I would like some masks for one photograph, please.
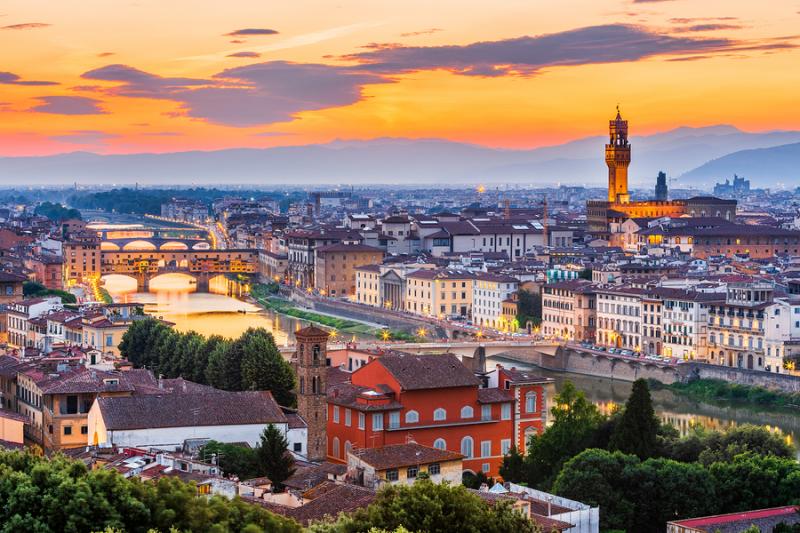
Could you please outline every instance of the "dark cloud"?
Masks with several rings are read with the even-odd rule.
[[[103,52],[97,54],[97,57],[102,58],[109,57],[117,54],[114,53],[116,52]]]
[[[0,72],[0,84],[30,86],[49,86],[58,85],[58,82],[33,80],[23,80],[16,74],[9,72]]]
[[[32,111],[46,113],[69,115],[93,115],[106,113],[104,109],[99,105],[103,102],[92,98],[77,96],[45,96],[36,98],[41,103],[30,110]]]
[[[344,59],[360,63],[361,68],[373,72],[388,75],[424,70],[446,70],[458,74],[488,76],[517,75],[531,75],[546,67],[634,61],[661,55],[704,55],[735,50],[773,49],[774,43],[743,42],[722,38],[679,37],[654,32],[644,27],[624,24],[614,24],[575,29],[558,33],[482,42],[463,45],[421,47],[391,46],[345,56]],[[783,42],[785,48],[795,47],[793,43]]]
[[[233,126],[250,126],[290,120],[296,113],[352,104],[360,100],[362,87],[367,84],[390,82],[386,77],[350,67],[273,61],[248,65],[225,70],[208,79],[178,78],[161,77],[124,65],[110,65],[84,73],[82,77],[86,79],[115,82],[119,85],[104,90],[108,95],[168,99],[181,103],[181,113],[172,112],[169,116],[185,116]]]
[[[228,41],[232,44],[241,44],[246,42],[245,40],[241,40],[235,39],[230,41]]]
[[[249,51],[240,51],[242,52],[238,52],[230,54],[226,57],[241,58],[256,58],[260,57],[261,54],[257,52]]]
[[[224,34],[226,36],[232,37],[273,35],[280,33],[276,30],[264,28],[246,28],[237,30]]]
[[[88,80],[118,82],[123,84],[106,90],[109,94],[128,97],[142,97],[162,99],[169,99],[175,91],[189,87],[195,87],[209,83],[208,80],[190,78],[157,76],[123,64],[113,64],[86,72],[81,77]]]
[[[741,29],[744,27],[738,24],[722,23],[706,23],[702,24],[698,24],[676,28],[673,30],[679,32],[701,32],[725,30],[732,30]]]
[[[35,22],[33,23],[23,23],[4,26],[0,27],[0,30],[20,30],[35,29],[47,27],[51,26],[51,24]]]
[[[71,144],[88,145],[95,145],[102,144],[111,139],[119,137],[118,135],[95,130],[78,130],[65,134],[52,136],[48,137],[52,140]]]
[[[411,37],[431,34],[444,31],[443,29],[439,28],[431,28],[419,31],[403,33],[400,34],[401,37]]]

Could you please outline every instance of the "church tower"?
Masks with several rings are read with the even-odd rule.
[[[609,122],[610,143],[605,145],[605,157],[609,172],[608,189],[608,201],[612,203],[623,204],[630,202],[628,190],[628,169],[631,159],[631,149],[628,139],[628,122],[621,117],[619,107],[617,107],[617,114],[615,119]]]
[[[297,375],[296,389],[298,413],[307,423],[307,457],[313,461],[324,461],[327,455],[326,438],[327,380],[327,348],[328,332],[314,326],[310,326],[299,330],[295,333],[297,349],[294,362]]]

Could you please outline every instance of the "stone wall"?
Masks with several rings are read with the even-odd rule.
[[[800,393],[800,377],[783,374],[779,374],[755,370],[741,369],[709,364],[692,362],[679,365],[679,371],[681,375],[681,381],[690,381],[694,379],[713,379],[750,386],[756,386],[791,393]]]

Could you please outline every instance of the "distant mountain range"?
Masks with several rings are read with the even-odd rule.
[[[38,157],[0,157],[0,184],[107,184],[257,184],[397,184],[520,183],[536,185],[570,184],[602,187],[606,181],[603,147],[607,137],[596,136],[577,140],[560,145],[527,150],[504,150],[442,140],[385,138],[366,141],[336,141],[326,144],[260,149],[232,149],[213,151],[194,151],[158,154],[102,155],[80,152]],[[750,133],[725,125],[699,128],[682,127],[666,132],[631,138],[633,152],[630,173],[632,187],[653,187],[658,170],[663,170],[676,179],[672,186],[712,187],[714,182],[736,174],[750,178],[754,186],[775,186],[777,181],[793,187],[800,176],[800,131]]]

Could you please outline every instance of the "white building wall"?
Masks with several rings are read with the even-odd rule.
[[[251,447],[255,447],[260,441],[261,434],[266,426],[265,424],[249,424],[247,425],[196,426],[121,430],[107,430],[107,443],[116,446],[172,448],[181,446],[185,440],[206,438],[226,443],[237,442],[247,442]],[[288,428],[286,423],[276,424],[285,436]],[[293,448],[293,442],[289,442],[289,448]],[[101,445],[106,443],[100,441]]]

